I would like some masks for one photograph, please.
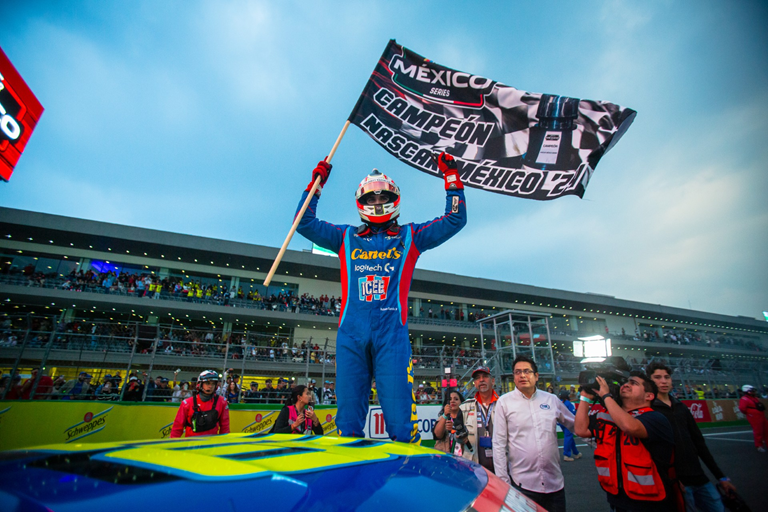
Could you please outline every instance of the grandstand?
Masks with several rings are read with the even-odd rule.
[[[85,369],[99,381],[107,374],[141,372],[169,377],[179,368],[179,380],[188,380],[204,368],[234,369],[247,383],[275,377],[332,380],[335,374],[334,354],[340,294],[338,259],[305,251],[287,251],[271,287],[261,285],[278,251],[274,248],[5,208],[0,208],[0,367],[3,373],[29,375],[32,368],[43,365],[51,376],[63,375],[67,380]],[[572,353],[572,342],[580,337],[598,334],[611,338],[615,355],[622,355],[635,367],[660,357],[677,369],[680,394],[691,399],[699,388],[709,398],[733,396],[741,384],[768,385],[768,325],[764,321],[624,300],[609,296],[552,289],[417,269],[408,301],[410,330],[416,381],[438,387],[449,368],[453,378],[467,384],[470,371],[481,359],[492,365],[502,390],[508,389],[512,372],[503,359],[521,347],[530,346],[542,369],[542,384],[565,385],[574,383],[582,366]],[[504,328],[480,330],[479,321],[511,312],[517,317]]]

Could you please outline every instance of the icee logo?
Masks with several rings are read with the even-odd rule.
[[[374,300],[385,300],[387,296],[387,292],[390,279],[390,276],[367,275],[358,279],[359,293],[359,300],[368,302],[372,302]]]

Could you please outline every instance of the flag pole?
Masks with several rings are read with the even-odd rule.
[[[314,182],[305,201],[297,215],[285,240],[264,282],[263,285],[268,287],[286,250],[311,200],[320,184],[320,176],[318,176]],[[348,119],[344,125],[325,161],[330,163],[350,123]]]

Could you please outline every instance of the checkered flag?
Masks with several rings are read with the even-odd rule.
[[[634,120],[636,111],[610,103],[546,94],[524,92],[483,77],[444,67],[424,58],[391,40],[377,65],[349,119],[396,158],[426,173],[440,175],[431,157],[433,153],[444,151],[454,156],[465,185],[507,195],[543,200],[569,195],[582,196],[597,164],[602,157],[620,138]]]

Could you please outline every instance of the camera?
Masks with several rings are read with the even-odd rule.
[[[583,389],[597,396],[599,385],[596,379],[599,376],[606,380],[609,386],[611,392],[618,400],[619,394],[619,388],[629,380],[630,374],[630,368],[626,361],[621,356],[612,356],[607,358],[602,362],[586,363],[587,369],[579,373],[578,380],[581,389]]]
[[[458,414],[456,418],[453,422],[453,430],[454,434],[457,439],[466,439],[466,444],[469,449],[472,450],[472,446],[468,439],[469,433],[464,423],[462,414]]]

